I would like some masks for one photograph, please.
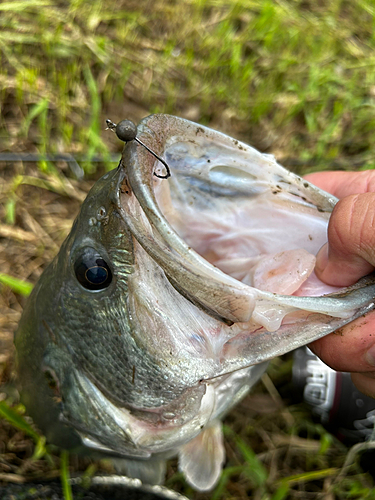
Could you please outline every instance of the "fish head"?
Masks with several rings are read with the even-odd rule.
[[[265,369],[265,361],[319,338],[374,308],[375,285],[372,276],[347,289],[329,289],[313,276],[316,252],[326,241],[326,228],[336,199],[278,165],[275,159],[223,134],[182,119],[166,115],[153,115],[140,122],[137,138],[167,162],[172,176],[162,179],[166,166],[136,140],[125,145],[119,167],[98,181],[88,195],[59,254],[42,275],[27,304],[15,337],[21,391],[28,411],[50,440],[64,447],[82,446],[97,453],[140,460],[180,454],[183,471],[198,490],[214,485],[224,461],[218,419],[248,391]],[[205,463],[214,465],[201,478]],[[210,459],[204,451],[214,450]]]
[[[91,450],[113,456],[145,459],[160,453],[167,454],[199,433],[211,417],[215,400],[213,388],[204,383],[201,362],[214,366],[217,360],[201,360],[203,352],[197,331],[206,328],[194,316],[196,307],[173,287],[163,271],[136,241],[126,222],[121,196],[130,196],[125,169],[119,168],[102,177],[93,187],[83,204],[70,233],[53,262],[47,268],[32,293],[15,336],[19,378],[23,400],[32,416],[51,441],[64,447],[76,447],[82,445]],[[192,318],[194,323],[181,332]],[[211,327],[209,317],[206,325]]]

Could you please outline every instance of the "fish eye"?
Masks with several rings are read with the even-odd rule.
[[[108,264],[93,247],[86,247],[77,258],[74,265],[74,269],[76,277],[80,284],[85,288],[89,290],[101,290],[107,288],[110,284],[112,280],[112,273]]]

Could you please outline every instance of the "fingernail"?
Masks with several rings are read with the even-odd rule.
[[[365,354],[365,361],[371,366],[375,366],[375,345],[373,345]]]
[[[327,243],[322,246],[318,252],[316,260],[316,264],[315,268],[318,273],[322,273],[326,267],[328,263],[328,243]]]

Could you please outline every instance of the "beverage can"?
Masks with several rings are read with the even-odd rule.
[[[298,397],[307,403],[323,425],[333,434],[346,444],[352,444],[366,440],[375,439],[374,431],[375,415],[375,400],[361,393],[352,382],[350,373],[335,371],[324,363],[307,347],[301,347],[294,352],[293,373],[293,385]]]

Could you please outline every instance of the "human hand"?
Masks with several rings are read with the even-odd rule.
[[[318,254],[315,271],[318,277],[327,284],[337,286],[349,286],[374,270],[375,266],[375,171],[365,171],[361,172],[322,172],[306,175],[306,179],[340,199],[333,211],[328,228],[328,244],[324,245]],[[361,392],[375,398],[375,311],[352,322],[333,333],[310,344],[310,349],[334,370],[351,372],[353,381]]]

